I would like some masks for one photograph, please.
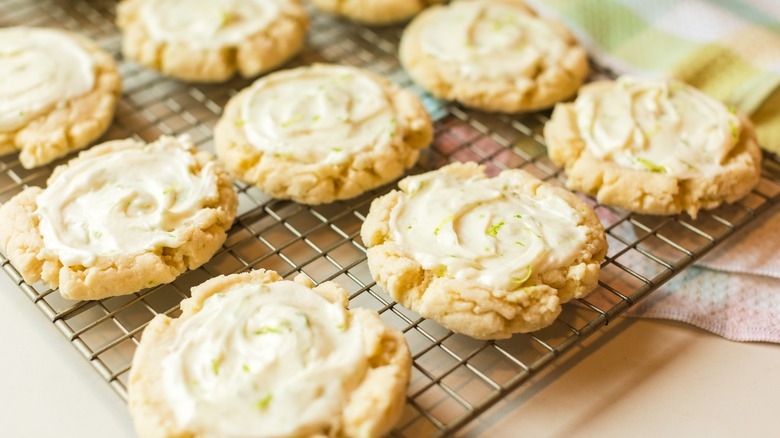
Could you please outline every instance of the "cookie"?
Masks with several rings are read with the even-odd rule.
[[[486,111],[511,113],[545,108],[573,95],[586,77],[588,70],[586,53],[563,25],[556,21],[539,17],[520,0],[466,0],[429,8],[416,17],[404,32],[400,45],[400,61],[413,80],[436,97],[457,101],[466,106]]]
[[[399,189],[375,200],[361,230],[361,237],[367,248],[369,269],[377,283],[400,304],[456,332],[480,339],[509,338],[513,333],[534,331],[551,324],[561,311],[561,303],[584,296],[596,286],[599,270],[607,249],[604,230],[593,210],[574,194],[539,180],[521,170],[506,170],[493,178],[487,178],[484,167],[472,162],[452,164],[435,171],[406,178],[399,183]]]
[[[192,298],[182,301],[182,315],[175,320],[158,314],[146,328],[133,360],[128,386],[130,410],[140,437],[208,436],[221,437],[277,436],[340,437],[380,437],[389,431],[401,413],[411,370],[410,352],[402,332],[385,325],[375,312],[364,309],[347,310],[347,292],[335,282],[325,282],[316,287],[302,274],[293,281],[286,281],[273,271],[257,271],[214,278],[192,289]]]
[[[656,80],[623,76],[614,81],[600,81],[584,86],[575,102],[556,106],[551,119],[544,128],[550,159],[565,168],[568,175],[567,187],[593,195],[601,203],[640,213],[666,215],[684,212],[695,218],[700,209],[712,209],[724,202],[734,202],[747,195],[760,179],[761,153],[751,121],[729,110],[725,105],[687,85],[672,79]]]
[[[188,269],[194,269],[209,260],[222,244],[235,216],[238,198],[230,179],[208,153],[196,151],[187,139],[162,137],[149,145],[131,139],[108,142],[81,153],[78,157],[57,168],[48,180],[46,189],[35,187],[27,188],[0,207],[0,246],[27,283],[32,284],[41,280],[52,288],[58,287],[63,298],[89,300],[132,293],[147,287],[169,282]]]
[[[278,72],[260,79],[231,99],[215,128],[216,154],[234,177],[259,188],[275,198],[292,200],[306,204],[320,204],[353,197],[397,178],[417,161],[420,149],[427,147],[431,141],[433,129],[431,119],[417,96],[370,72],[352,67],[321,64]]]
[[[442,3],[443,0],[331,0],[311,0],[311,4],[316,8],[324,12],[344,17],[357,22],[369,25],[384,25],[404,21],[412,17],[431,4]]]
[[[230,0],[217,2],[209,0],[126,0],[118,5],[117,23],[122,33],[122,51],[126,58],[175,78],[195,82],[224,82],[237,73],[244,77],[252,77],[281,65],[299,52],[303,47],[308,26],[308,16],[300,0]]]
[[[3,79],[0,91],[0,156],[20,150],[19,160],[22,166],[29,169],[46,164],[72,151],[83,148],[101,136],[110,125],[121,90],[121,81],[115,61],[92,41],[75,33],[57,29],[24,27],[0,28],[0,75]]]

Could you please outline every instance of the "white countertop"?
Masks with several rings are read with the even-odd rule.
[[[534,379],[524,391],[511,394],[463,432],[463,436],[508,437],[523,435],[537,437],[604,436],[710,436],[778,436],[777,406],[780,401],[780,345],[730,342],[692,327],[670,322],[626,319],[622,318],[586,341],[584,348],[577,347],[558,365]],[[0,435],[4,437],[132,437],[132,424],[124,403],[48,320],[4,274],[0,272],[0,344],[3,350],[0,366]]]

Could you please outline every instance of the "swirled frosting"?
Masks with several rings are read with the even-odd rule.
[[[553,64],[564,58],[569,46],[564,38],[544,21],[531,15],[522,8],[500,3],[463,1],[453,3],[431,15],[421,33],[420,47],[427,54],[439,60],[454,63],[458,66],[462,76],[473,79],[524,78],[533,77],[543,63]]]
[[[313,436],[326,429],[336,430],[350,391],[361,381],[368,365],[361,326],[352,322],[347,310],[340,305],[332,303],[303,285],[288,280],[269,284],[241,284],[208,298],[200,311],[184,321],[162,364],[163,388],[180,427],[201,436],[238,437],[255,436],[262,431],[262,436]]]
[[[192,145],[169,137],[164,137],[151,144],[115,148],[105,147],[97,154],[82,156],[71,161],[65,170],[57,175],[37,198],[39,226],[45,248],[56,252],[63,265],[91,266],[97,257],[141,253],[163,247],[177,248],[183,244],[182,228],[197,222],[207,212],[203,207],[205,203],[218,197],[217,173],[212,162],[201,168],[187,149]]]
[[[392,210],[389,223],[391,237],[396,243],[409,252],[422,267],[439,275],[457,279],[474,281],[491,287],[512,290],[521,286],[532,274],[567,266],[580,254],[587,238],[580,213],[560,197],[539,191],[534,197],[512,188],[516,176],[509,172],[492,179],[475,177],[465,180],[436,171],[408,178],[404,195]]]
[[[681,177],[691,177],[716,174],[722,169],[721,165],[739,140],[742,125],[739,118],[718,101],[683,83],[673,80],[651,80],[622,76],[612,84],[606,85],[601,83],[583,88],[574,105],[577,115],[577,125],[587,149],[597,157],[629,168]]]
[[[22,127],[34,118],[42,114],[58,104],[92,91],[95,81],[94,62],[90,54],[67,34],[56,30],[40,28],[12,27],[0,30],[0,101],[0,131],[13,131]]]
[[[141,10],[141,17],[152,39],[159,41],[181,43],[197,47],[209,48],[236,45],[252,35],[265,29],[275,21],[288,6],[289,0],[154,0],[145,2]]]
[[[312,67],[304,67],[276,74],[260,80],[252,86],[243,102],[241,121],[237,122],[243,126],[245,135],[253,146],[266,153],[304,163],[327,162],[339,162],[358,152],[391,142],[396,133],[396,121],[394,109],[381,84],[372,77],[356,68],[337,66],[320,65]]]

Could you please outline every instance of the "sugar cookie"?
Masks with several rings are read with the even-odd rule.
[[[556,163],[565,167],[568,175],[567,187],[593,195],[602,203],[641,213],[654,214],[675,214],[685,211],[695,218],[699,209],[712,209],[724,202],[733,202],[747,195],[760,179],[761,154],[752,125],[749,120],[728,110],[725,105],[687,85],[674,80],[650,80],[624,76],[615,81],[600,81],[583,87],[575,103],[558,105],[544,131],[550,157]]]
[[[412,79],[436,97],[457,101],[467,106],[482,110],[509,113],[545,108],[574,94],[583,81],[588,71],[586,54],[566,28],[557,21],[539,17],[520,0],[468,0],[429,8],[414,19],[404,32],[400,45],[400,60]]]
[[[0,245],[26,282],[31,284],[41,280],[52,287],[58,287],[65,298],[89,300],[132,293],[144,288],[172,281],[187,269],[194,269],[209,260],[222,244],[235,216],[238,197],[230,179],[208,153],[195,151],[187,140],[164,137],[148,145],[134,140],[111,141],[90,149],[64,165],[57,167],[47,183],[47,189],[29,187],[0,207]]]
[[[326,282],[316,287],[304,276],[286,282],[273,271],[258,271],[214,278],[192,289],[192,297],[182,302],[182,315],[175,320],[159,314],[144,331],[142,341],[135,354],[128,387],[130,408],[140,437],[208,436],[229,437],[269,436],[348,437],[379,437],[388,432],[401,414],[411,370],[410,352],[402,333],[385,325],[374,312],[364,309],[347,310],[347,292],[336,283]]]
[[[443,0],[311,0],[311,4],[316,8],[324,12],[341,16],[354,21],[370,25],[382,25],[394,23],[409,19],[429,5],[443,2]]]
[[[122,49],[125,57],[170,76],[187,81],[200,82],[224,82],[237,73],[244,77],[252,77],[281,65],[300,51],[303,47],[308,26],[308,16],[300,0],[188,0],[126,0],[118,5],[117,22],[123,34]]]
[[[353,197],[397,178],[417,161],[420,149],[427,147],[432,139],[433,128],[430,118],[418,97],[383,78],[364,70],[352,67],[321,64],[278,72],[260,79],[231,99],[215,129],[216,154],[234,177],[258,187],[273,197],[308,204],[320,204]]]
[[[560,304],[585,295],[595,287],[607,246],[604,231],[594,211],[574,194],[543,182],[520,170],[507,170],[492,178],[487,178],[483,167],[473,163],[455,163],[432,172],[406,178],[399,183],[400,191],[394,191],[374,201],[361,231],[362,240],[368,248],[368,264],[374,279],[400,304],[457,332],[481,339],[507,338],[513,333],[534,331],[552,323],[561,310]]]
[[[64,30],[26,27],[0,28],[0,120],[0,155],[20,150],[19,160],[24,168],[33,168],[46,164],[72,151],[83,148],[102,135],[111,123],[121,88],[121,81],[114,59],[85,37]]]

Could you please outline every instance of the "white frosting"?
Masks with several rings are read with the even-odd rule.
[[[252,145],[262,151],[304,163],[327,162],[340,162],[355,154],[367,149],[379,147],[392,141],[396,133],[396,120],[393,108],[382,87],[375,79],[355,68],[336,66],[317,66],[294,69],[259,80],[252,86],[243,102],[242,117],[238,124],[243,126],[245,134]]]
[[[538,194],[532,197],[512,189],[513,177],[507,172],[499,178],[472,178],[465,181],[438,171],[408,178],[407,193],[392,210],[389,224],[392,239],[403,248],[410,252],[424,269],[455,279],[475,281],[491,287],[513,290],[519,287],[533,274],[570,265],[581,252],[587,237],[579,213],[564,200],[551,194]]]
[[[181,43],[196,47],[210,48],[237,45],[248,37],[265,29],[277,19],[288,6],[289,0],[154,0],[145,2],[141,10],[141,17],[152,38],[158,41]]]
[[[440,60],[457,64],[463,77],[474,79],[516,78],[523,81],[535,75],[543,61],[547,64],[554,64],[562,60],[568,49],[568,43],[544,21],[531,15],[519,7],[487,2],[463,2],[454,3],[430,16],[421,34],[421,46],[424,52]]]
[[[201,436],[237,437],[260,436],[313,436],[330,426],[336,429],[350,392],[362,379],[369,364],[364,350],[362,328],[356,323],[352,323],[347,310],[338,304],[331,303],[306,287],[289,280],[268,284],[239,284],[222,293],[209,297],[199,312],[181,324],[177,337],[162,362],[162,386],[180,426]]]
[[[116,150],[105,149],[100,155],[73,159],[64,172],[60,173],[37,198],[39,225],[45,248],[55,251],[64,265],[92,266],[96,257],[140,253],[163,247],[179,247],[184,243],[181,228],[198,222],[208,211],[202,208],[205,202],[218,198],[217,174],[212,162],[199,170],[192,154],[184,149],[180,141],[170,138],[164,138],[143,147],[133,147]]]
[[[50,110],[53,106],[92,91],[95,81],[94,62],[91,55],[68,35],[54,30],[41,28],[10,27],[0,30],[0,101],[0,132],[17,130],[34,118]]]
[[[598,157],[630,168],[682,177],[691,177],[716,174],[722,170],[721,164],[738,141],[742,126],[740,120],[721,103],[689,86],[674,80],[649,80],[622,76],[613,84],[584,87],[575,103],[578,128],[588,150]]]

